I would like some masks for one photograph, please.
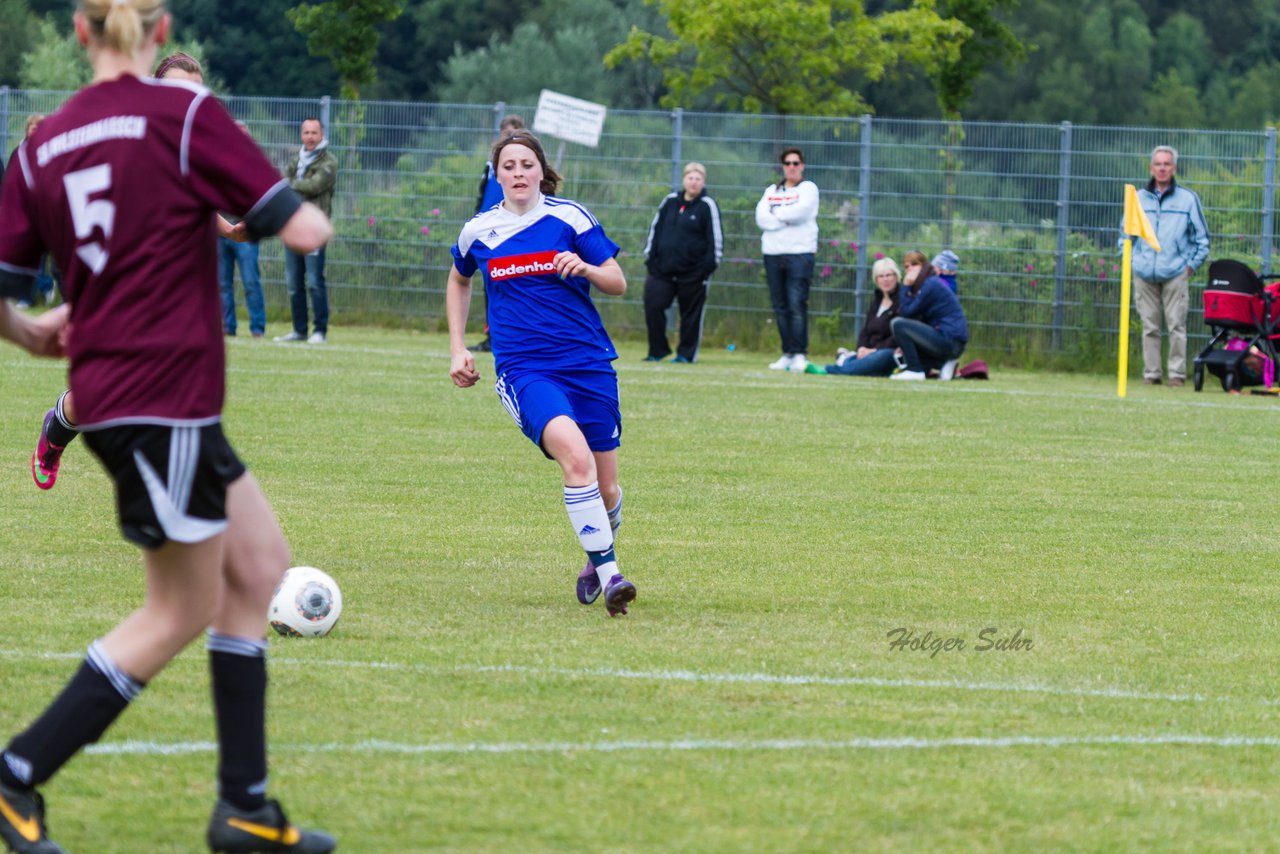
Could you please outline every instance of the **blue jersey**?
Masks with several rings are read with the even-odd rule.
[[[486,162],[485,173],[485,182],[480,204],[477,213],[485,211],[502,202],[504,198],[503,190],[497,179],[492,164]]]
[[[513,370],[556,371],[590,369],[613,371],[609,363],[618,357],[590,295],[591,284],[585,277],[560,278],[551,261],[561,251],[574,251],[587,263],[599,266],[616,255],[619,250],[589,211],[574,201],[543,195],[533,209],[520,217],[501,206],[480,213],[464,225],[453,251],[455,269],[468,279],[479,269],[485,282],[490,340],[498,374]]]

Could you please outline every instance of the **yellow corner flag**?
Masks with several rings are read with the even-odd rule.
[[[1143,238],[1156,252],[1163,251],[1149,219],[1139,203],[1135,186],[1128,183],[1125,187],[1124,210],[1124,234]]]
[[[1139,203],[1135,186],[1128,183],[1125,187],[1123,231],[1125,235],[1122,264],[1119,330],[1118,379],[1117,391],[1119,397],[1125,398],[1127,389],[1129,324],[1132,274],[1131,262],[1133,235],[1142,238],[1158,253],[1162,250],[1150,221]]]

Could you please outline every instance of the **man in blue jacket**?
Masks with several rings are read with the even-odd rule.
[[[1210,246],[1209,231],[1197,193],[1177,185],[1175,178],[1177,153],[1172,147],[1161,145],[1153,150],[1150,163],[1151,181],[1137,193],[1139,201],[1151,222],[1161,247],[1159,254],[1142,238],[1134,238],[1132,263],[1135,303],[1143,328],[1144,385],[1160,384],[1162,378],[1161,339],[1161,312],[1169,333],[1168,384],[1172,387],[1184,386],[1186,376],[1186,321],[1188,310],[1189,279],[1208,257]]]

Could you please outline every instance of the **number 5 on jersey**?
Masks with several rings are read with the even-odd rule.
[[[100,227],[105,238],[109,239],[112,233],[115,211],[115,204],[107,199],[89,200],[90,195],[108,190],[111,186],[111,169],[109,163],[66,174],[63,179],[77,238],[83,241],[91,236],[95,226]],[[76,253],[92,270],[95,275],[100,273],[108,259],[108,253],[100,242],[94,241],[77,247]]]

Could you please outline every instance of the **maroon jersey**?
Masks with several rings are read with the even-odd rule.
[[[121,423],[211,423],[220,417],[225,387],[225,361],[217,275],[215,212],[221,210],[243,216],[254,238],[276,233],[301,204],[264,155],[205,88],[186,83],[124,77],[86,87],[42,123],[32,138],[20,144],[0,195],[0,279],[32,273],[46,249],[64,272],[64,295],[71,304],[70,377],[78,420],[86,429]]]

